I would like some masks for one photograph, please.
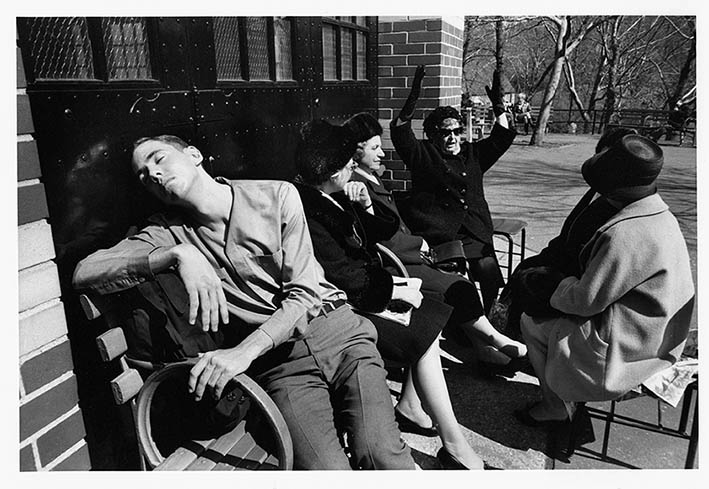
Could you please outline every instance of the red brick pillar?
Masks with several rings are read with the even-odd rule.
[[[90,465],[83,420],[78,404],[77,384],[75,378],[64,310],[57,271],[51,228],[47,220],[48,212],[36,144],[33,135],[34,129],[19,48],[17,54],[18,241],[19,295],[19,315],[20,425],[19,466],[21,471],[43,471],[88,470]]]
[[[383,176],[392,190],[406,190],[410,188],[410,175],[394,150],[390,139],[388,127],[391,120],[399,111],[408,95],[416,66],[422,64],[426,66],[426,75],[412,124],[417,137],[423,138],[422,121],[431,110],[442,105],[450,105],[459,108],[461,100],[463,30],[463,17],[379,17],[379,54],[378,58],[379,74],[379,119],[384,128],[383,147],[386,154],[384,164],[387,169]]]

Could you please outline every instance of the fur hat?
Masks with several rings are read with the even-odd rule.
[[[383,129],[376,118],[367,112],[360,112],[343,123],[343,126],[350,131],[354,140],[358,142],[363,142],[368,140],[375,136],[381,136],[383,132]]]
[[[349,130],[343,127],[331,124],[324,120],[320,119],[305,123],[301,128],[299,141],[296,149],[295,158],[296,168],[303,183],[314,185],[318,185],[326,181],[335,173],[346,165],[353,156],[357,148],[357,140],[353,139]]]
[[[655,182],[663,166],[663,153],[661,148],[650,139],[636,134],[630,134],[623,137],[608,148],[585,161],[582,166],[582,175],[589,186],[601,195],[623,201],[633,201],[651,194],[656,191]]]
[[[439,106],[432,111],[423,121],[423,126],[424,132],[429,138],[434,136],[439,125],[446,119],[451,118],[457,120],[462,125],[463,121],[461,115],[456,108],[449,106]]]

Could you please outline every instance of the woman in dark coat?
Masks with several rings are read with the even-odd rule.
[[[383,244],[395,253],[405,266],[410,276],[422,279],[422,287],[424,291],[429,291],[454,308],[449,323],[464,333],[478,349],[478,361],[503,366],[510,363],[512,358],[520,358],[527,354],[525,345],[509,338],[495,330],[485,315],[475,284],[457,274],[443,272],[426,263],[422,257],[428,248],[428,244],[425,239],[412,233],[402,220],[395,234]],[[380,158],[384,156],[381,146],[382,127],[374,117],[367,113],[359,113],[348,120],[342,125],[348,128],[359,145],[353,159],[358,165],[350,180],[360,182],[366,186],[373,201],[400,218],[398,209],[390,191],[386,189],[376,172],[380,167]]]
[[[401,206],[402,215],[414,233],[423,237],[433,246],[453,240],[463,240],[471,279],[480,283],[485,313],[489,312],[500,288],[504,283],[495,254],[492,239],[493,229],[491,215],[483,192],[483,175],[508,149],[517,134],[510,128],[500,89],[499,75],[495,71],[492,88],[488,92],[497,120],[488,138],[472,142],[461,142],[462,118],[454,107],[438,107],[424,119],[424,131],[428,140],[418,140],[410,126],[425,70],[420,65],[415,75],[410,96],[399,114],[391,123],[391,138],[397,152],[412,174],[412,196],[408,206]]]
[[[371,200],[364,185],[349,181],[355,164],[351,159],[357,143],[350,139],[348,130],[322,121],[313,121],[304,126],[296,154],[296,164],[299,174],[296,184],[301,196],[317,260],[323,266],[326,278],[347,293],[349,300],[358,312],[368,317],[376,326],[379,336],[377,345],[384,358],[403,362],[411,367],[409,378],[402,387],[402,393],[395,410],[401,429],[434,435],[434,427],[444,443],[437,457],[445,468],[482,469],[483,463],[467,442],[454,415],[441,366],[438,337],[452,310],[446,304],[424,296],[419,292],[420,280],[393,277],[378,261],[375,245],[377,241],[388,239],[397,231],[399,221],[395,214]],[[392,307],[393,302],[413,308],[408,326],[375,314]],[[430,422],[428,413],[434,424],[430,429],[423,428]]]

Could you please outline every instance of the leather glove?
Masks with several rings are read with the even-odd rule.
[[[409,121],[413,116],[417,100],[420,94],[422,83],[425,73],[425,69],[424,65],[418,65],[413,79],[411,91],[398,116],[399,120],[403,122]]]
[[[504,105],[499,72],[496,69],[493,73],[492,89],[486,85],[485,89],[490,100],[492,104],[493,113],[498,116],[506,112],[505,103]]]

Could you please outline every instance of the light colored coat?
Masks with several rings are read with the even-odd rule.
[[[629,204],[598,230],[580,253],[583,272],[581,278],[567,277],[561,282],[551,298],[550,304],[567,315],[547,321],[545,326],[551,328],[546,372],[548,385],[565,401],[597,401],[614,399],[635,387],[654,374],[672,365],[682,353],[688,332],[694,301],[694,289],[686,244],[675,218],[659,195],[655,194]]]

